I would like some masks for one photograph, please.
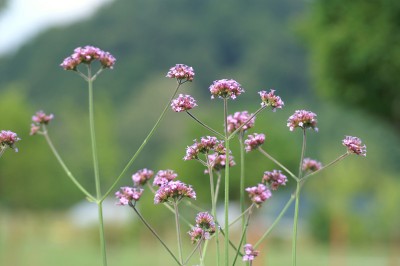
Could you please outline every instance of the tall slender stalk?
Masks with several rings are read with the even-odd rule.
[[[182,244],[180,228],[179,214],[178,205],[179,202],[176,200],[174,201],[175,219],[176,230],[178,246],[179,261],[183,264],[182,245]]]
[[[244,150],[245,152],[244,145],[244,132],[240,131],[238,135],[240,147],[240,200],[240,207],[241,213],[244,213],[245,209],[245,186],[244,182],[245,174],[245,167]],[[246,217],[242,215],[242,232],[245,232],[246,228]],[[244,241],[247,242],[247,238],[245,233],[244,237]]]
[[[226,153],[225,170],[225,190],[224,205],[225,211],[224,209],[225,227],[224,226],[225,234],[224,242],[225,252],[225,265],[228,266],[229,264],[229,182],[229,171],[230,167],[229,166],[230,158],[229,135],[227,125],[227,119],[228,107],[227,103],[228,99],[224,97],[224,122],[225,144]]]

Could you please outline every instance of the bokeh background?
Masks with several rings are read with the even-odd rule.
[[[345,135],[359,136],[367,146],[367,158],[352,156],[311,179],[304,188],[301,206],[301,228],[299,254],[299,265],[400,265],[400,88],[400,2],[395,0],[362,1],[324,0],[217,1],[209,0],[157,0],[58,1],[60,6],[38,1],[1,0],[0,5],[0,128],[15,131],[22,140],[18,143],[19,152],[7,151],[0,160],[0,265],[99,265],[99,258],[96,221],[92,206],[69,181],[41,136],[29,136],[31,117],[38,109],[55,114],[55,119],[48,128],[60,153],[73,172],[89,191],[94,191],[88,130],[86,83],[76,74],[64,71],[59,65],[77,46],[94,45],[113,54],[118,59],[115,68],[102,73],[95,83],[96,122],[103,191],[109,187],[152,127],[175,86],[174,81],[164,78],[168,69],[179,62],[195,67],[195,82],[185,85],[181,92],[196,97],[199,106],[193,111],[200,119],[222,131],[222,102],[210,99],[208,87],[216,79],[233,78],[242,84],[246,92],[230,104],[230,113],[246,110],[255,112],[260,103],[257,91],[275,88],[285,102],[285,108],[276,112],[264,112],[256,119],[256,127],[249,132],[266,133],[265,149],[291,169],[297,169],[301,144],[301,132],[289,132],[285,121],[297,108],[317,112],[319,133],[309,131],[306,157],[314,158],[326,164],[346,151],[341,142]],[[160,127],[125,177],[121,181],[121,185],[131,185],[130,176],[140,168],[175,169],[182,181],[192,184],[198,193],[197,205],[206,208],[209,196],[208,179],[199,163],[182,161],[186,146],[192,144],[193,139],[209,134],[187,116],[170,111]],[[106,202],[106,234],[111,265],[175,265],[172,261],[144,228],[129,209],[115,206],[115,199]],[[262,248],[262,255],[255,265],[289,265],[290,241],[292,213],[291,209],[273,235]],[[288,184],[260,210],[254,223],[259,230],[252,230],[252,237],[257,238],[275,217],[293,190],[293,184]],[[149,192],[140,203],[140,210],[167,239],[173,234],[173,218],[169,212],[153,205]],[[252,153],[247,155],[246,186],[252,186],[259,182],[263,172],[276,167],[260,154]],[[232,205],[238,197],[238,181],[232,184]],[[233,179],[237,180],[238,175],[234,168]],[[237,154],[237,144],[232,150]]]

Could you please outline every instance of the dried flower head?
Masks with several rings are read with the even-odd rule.
[[[314,172],[320,170],[322,168],[322,164],[319,162],[315,160],[309,158],[305,158],[303,161],[302,165],[302,169],[303,171],[307,171]]]
[[[11,131],[7,130],[1,130],[0,135],[0,151],[5,149],[6,148],[10,148],[14,150],[16,152],[18,152],[18,150],[15,146],[15,143],[19,141],[20,139],[17,135],[17,134]]]
[[[32,121],[37,125],[43,124],[46,125],[54,118],[54,116],[53,114],[47,115],[42,111],[38,111],[33,117],[32,115]]]
[[[115,63],[116,59],[108,52],[106,52],[96,47],[87,45],[89,46],[79,47],[75,49],[73,54],[65,59],[60,65],[64,70],[71,70],[75,71],[80,63],[85,64],[91,64],[93,61],[98,60],[103,68],[108,68],[112,69]]]
[[[220,79],[222,80],[217,80],[213,82],[213,83],[209,88],[212,96],[211,97],[212,99],[216,97],[230,99],[228,98],[234,99],[239,95],[245,91],[242,89],[240,84],[234,80],[230,79]]]
[[[263,176],[262,181],[269,185],[272,190],[277,190],[279,186],[287,185],[286,184],[287,180],[288,180],[286,176],[282,174],[280,170],[273,170],[272,172],[268,171],[265,171]]]
[[[176,99],[172,100],[171,105],[173,111],[177,112],[181,112],[193,109],[196,105],[197,107],[196,101],[194,98],[189,95],[187,95],[179,94],[179,95]]]
[[[282,108],[284,105],[284,103],[279,96],[275,95],[275,90],[271,89],[270,92],[262,91],[259,92],[262,102],[261,101],[261,106],[271,106],[273,111],[275,112],[277,108],[283,109]]]
[[[260,146],[265,142],[265,135],[263,134],[259,134],[255,133],[251,135],[248,135],[247,139],[244,141],[246,153],[247,152],[257,149]]]
[[[294,114],[293,115],[289,117],[287,125],[289,127],[290,131],[292,131],[297,127],[299,127],[303,129],[310,128],[315,129],[313,130],[318,131],[318,128],[316,127],[317,123],[316,114],[312,112],[304,110],[296,110]]]
[[[259,252],[259,251],[254,250],[252,245],[250,244],[245,244],[244,247],[244,252],[243,261],[252,261],[258,256]]]
[[[193,68],[183,64],[177,64],[173,67],[171,67],[166,76],[166,77],[170,78],[174,78],[178,80],[178,82],[182,83],[188,81],[193,81],[193,79],[195,75]]]
[[[164,184],[159,188],[155,194],[154,203],[157,204],[167,202],[172,200],[177,202],[181,200],[181,199],[185,197],[189,198],[196,199],[196,194],[192,187],[189,184],[189,186],[184,183],[180,181],[171,181],[169,182]]]
[[[153,185],[156,186],[160,186],[171,181],[177,177],[178,175],[173,170],[169,170],[162,170],[158,171],[154,179]]]
[[[243,125],[245,125],[239,130],[243,132],[253,127],[255,122],[255,116],[253,117],[252,118],[253,114],[249,114],[246,110],[241,112],[236,112],[232,115],[227,116],[227,129],[229,133],[232,133],[237,129]]]
[[[246,188],[245,191],[248,192],[251,201],[255,203],[257,207],[260,207],[262,203],[272,196],[272,194],[270,190],[263,184],[258,184],[257,186],[251,187]]]
[[[363,156],[365,157],[366,155],[366,145],[363,145],[361,139],[357,137],[350,136],[346,136],[344,140],[343,138],[342,144],[347,147],[348,153],[350,153]]]
[[[120,190],[115,193],[116,198],[120,199],[118,200],[120,201],[116,204],[119,205],[127,205],[132,201],[138,201],[140,198],[143,192],[143,189],[136,188],[130,187],[121,187]]]
[[[139,170],[134,174],[132,175],[132,179],[135,186],[141,186],[145,185],[148,181],[150,179],[153,177],[154,173],[153,171],[146,168]]]

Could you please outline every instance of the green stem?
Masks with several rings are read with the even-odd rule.
[[[95,133],[94,114],[93,85],[93,80],[91,70],[91,66],[89,63],[88,68],[88,76],[89,106],[89,119],[90,129],[91,143],[93,163],[94,175],[95,180],[96,194],[98,209],[99,231],[100,241],[100,245],[103,263],[104,266],[107,266],[107,259],[106,248],[104,227],[103,218],[102,204],[101,197],[101,190],[99,170],[98,156],[96,140]]]
[[[199,249],[200,253],[200,260],[201,264],[199,265],[202,265],[204,257],[202,256],[201,251],[201,244],[203,241],[203,239],[200,239],[193,250],[192,251],[184,262],[183,265],[187,265],[188,262],[192,256],[193,256],[197,249]]]
[[[119,181],[125,174],[130,167],[136,159],[147,143],[154,133],[158,127],[162,119],[166,113],[166,112],[170,106],[170,102],[172,101],[176,94],[179,88],[182,83],[178,83],[178,84],[173,94],[164,108],[160,116],[155,124],[141,145],[135,153],[131,158],[115,181],[109,189],[104,195],[101,199],[101,201],[105,201],[103,200],[114,190],[117,185]]]
[[[346,153],[340,156],[328,164],[322,167],[318,170],[307,175],[302,178],[302,182],[304,182],[309,178],[314,175],[320,172],[330,166],[331,166],[336,163],[340,161],[349,155],[351,154],[347,152]]]
[[[246,240],[246,232],[248,227],[251,214],[251,209],[248,213],[247,218],[245,220],[245,230],[243,230],[240,241],[238,246],[239,248],[237,251],[235,255],[234,261],[233,261],[232,265],[236,265],[235,264],[239,255],[240,250],[240,247],[242,247],[243,242],[247,243]],[[250,206],[254,207],[254,203]]]
[[[178,265],[182,265],[173,253],[164,242],[151,226],[150,226],[144,218],[139,212],[134,205],[130,202],[129,201],[129,206],[133,209],[140,219],[144,224],[156,238],[157,238],[167,251],[173,258],[178,264]]]
[[[279,222],[288,209],[295,198],[295,194],[293,194],[288,201],[275,220],[268,229],[257,242],[254,246],[254,249],[256,249],[267,236],[271,233],[274,228]]]
[[[264,150],[260,147],[258,147],[258,150],[264,155],[280,167],[285,171],[294,179],[297,181],[298,179],[293,173],[284,166],[277,160]]]
[[[300,182],[297,182],[295,196],[295,209],[293,227],[293,231],[292,250],[292,265],[295,266],[296,266],[296,259],[297,241],[297,237],[298,221],[299,207],[300,187]]]
[[[7,146],[0,148],[0,158],[2,156],[7,148]]]
[[[194,119],[194,120],[207,129],[217,135],[221,138],[224,138],[224,135],[223,135],[210,127],[198,119],[192,114],[188,111],[186,111],[187,114]]]
[[[244,182],[245,174],[245,164],[244,155],[245,151],[244,144],[244,132],[240,131],[238,135],[239,139],[240,149],[240,167],[241,165],[240,172],[240,203],[241,213],[244,213],[245,209],[245,186]],[[245,231],[246,221],[246,217],[242,215],[242,231]],[[244,241],[247,241],[246,236],[245,234],[244,237]]]
[[[227,126],[227,121],[228,105],[227,103],[228,99],[224,97],[224,121],[225,143],[226,154],[225,167],[225,186],[224,193],[225,191],[224,204],[224,211],[225,225],[224,230],[225,228],[225,240],[224,244],[225,250],[225,265],[228,266],[229,264],[229,187],[230,183],[229,176],[229,159],[230,155],[229,138]]]
[[[253,114],[239,127],[234,131],[230,134],[228,138],[229,140],[233,138],[236,134],[237,133],[251,120],[260,112],[266,108],[266,105],[265,105],[261,107]]]
[[[95,197],[90,194],[77,180],[70,171],[63,161],[61,157],[57,151],[53,143],[52,142],[45,126],[43,124],[43,131],[42,135],[46,138],[45,139],[54,155],[61,166],[69,178],[81,192],[87,196],[88,200],[94,202],[96,201]]]
[[[179,214],[178,205],[179,202],[175,201],[174,201],[175,219],[176,230],[178,246],[179,260],[181,263],[182,265],[183,263],[182,248],[182,244],[180,228]]]

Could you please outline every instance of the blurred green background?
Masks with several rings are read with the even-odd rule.
[[[312,179],[305,187],[300,211],[302,231],[300,236],[299,265],[400,265],[400,181],[399,176],[400,162],[400,2],[395,0],[378,0],[374,1],[314,0],[226,1],[198,0],[139,1],[115,0],[106,4],[92,16],[67,26],[53,27],[31,39],[15,52],[5,53],[0,58],[0,128],[15,131],[22,140],[18,143],[19,153],[7,151],[0,160],[0,265],[98,265],[97,228],[90,218],[90,209],[83,203],[85,199],[67,178],[42,137],[29,135],[31,117],[38,109],[54,114],[55,118],[49,127],[50,133],[65,162],[88,190],[94,192],[88,125],[86,83],[77,75],[58,66],[77,46],[94,45],[113,54],[118,59],[114,69],[102,73],[95,83],[96,123],[103,192],[109,187],[152,127],[175,87],[175,82],[164,77],[169,68],[177,63],[183,63],[194,67],[196,74],[194,82],[183,86],[181,93],[194,95],[199,105],[192,113],[213,127],[222,131],[222,101],[210,99],[208,87],[215,79],[232,78],[242,84],[247,92],[230,103],[230,113],[243,110],[254,111],[259,107],[260,100],[257,91],[274,88],[285,102],[285,108],[276,112],[265,111],[256,119],[256,127],[249,132],[265,133],[268,139],[263,147],[290,169],[297,169],[301,144],[301,132],[289,132],[285,121],[297,109],[311,110],[318,115],[319,133],[309,131],[306,155],[326,164],[346,151],[341,142],[345,135],[359,136],[367,146],[367,158],[350,157]],[[139,169],[175,169],[181,180],[194,186],[198,195],[197,204],[207,209],[209,196],[208,179],[200,165],[194,161],[184,162],[185,149],[194,139],[210,134],[185,115],[170,112],[120,185],[131,185],[130,175]],[[110,265],[155,265],[173,261],[161,256],[154,259],[154,241],[128,208],[113,207],[113,201],[105,214],[111,217],[106,230],[110,253]],[[262,256],[257,265],[288,265],[292,211],[264,247]],[[168,238],[173,220],[169,212],[154,206],[149,192],[140,202],[141,210],[150,221],[165,221],[154,225]],[[246,186],[252,186],[259,182],[263,172],[277,168],[259,153],[249,153],[246,160]],[[267,228],[293,190],[292,183],[272,198],[258,213],[260,226]],[[237,165],[233,170],[232,198],[238,198]],[[232,150],[239,161],[236,142]],[[0,8],[7,9],[7,1],[1,1]]]

